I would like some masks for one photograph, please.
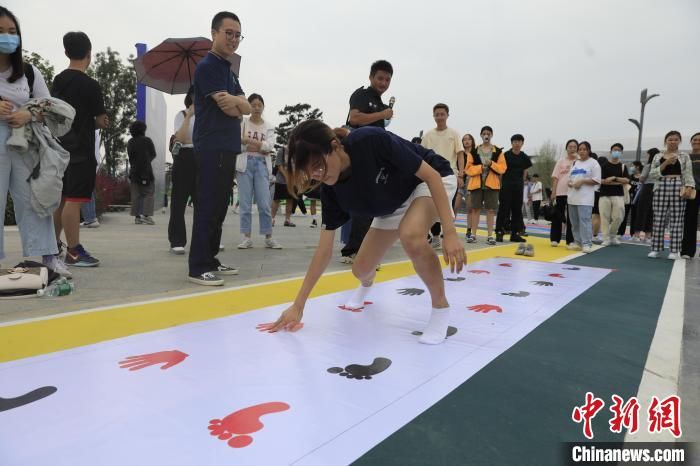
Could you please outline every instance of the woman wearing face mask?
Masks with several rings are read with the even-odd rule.
[[[664,248],[664,231],[666,220],[668,215],[670,235],[670,252],[668,259],[675,260],[680,258],[680,250],[683,233],[683,223],[686,204],[686,200],[695,195],[695,182],[693,176],[691,159],[686,153],[678,151],[682,135],[677,131],[671,131],[664,137],[665,150],[654,157],[649,175],[655,180],[653,203],[654,216],[652,246],[652,250],[647,256],[655,259]]]
[[[23,257],[42,256],[43,264],[64,275],[71,275],[65,265],[53,255],[58,253],[52,217],[39,217],[32,208],[30,202],[31,193],[28,181],[31,174],[20,153],[9,147],[6,143],[11,133],[12,128],[18,128],[35,121],[42,121],[42,115],[18,109],[32,98],[50,98],[50,93],[40,72],[33,66],[24,64],[22,56],[22,44],[20,26],[15,16],[4,7],[0,7],[0,205],[0,215],[4,219],[8,189],[12,198],[17,222],[23,247]],[[4,257],[3,232],[0,228],[0,259]],[[31,86],[27,75],[33,72],[33,82]]]
[[[695,257],[697,240],[698,214],[700,203],[697,196],[691,196],[686,202],[686,209],[684,223],[684,231],[681,252],[682,257],[689,259]],[[691,137],[691,147],[692,151],[689,155],[692,165],[692,170],[696,188],[700,182],[700,131]]]
[[[565,237],[567,245],[572,244],[574,240],[571,223],[566,214],[569,174],[574,162],[577,158],[578,141],[574,139],[570,139],[565,145],[566,151],[566,156],[557,162],[552,173],[552,185],[551,202],[554,204],[556,213],[553,219],[550,231],[550,239],[552,247],[557,247],[562,239],[562,226],[566,222],[566,235]]]
[[[629,174],[625,165],[621,163],[622,147],[621,143],[616,143],[611,146],[610,160],[601,166],[601,181],[599,206],[601,221],[601,229],[603,237],[603,246],[616,245],[621,244],[617,236],[618,230],[625,214],[624,187],[629,184]]]
[[[250,118],[244,118],[241,128],[242,133],[243,153],[238,156],[236,162],[236,180],[238,185],[240,206],[240,231],[243,236],[243,241],[238,245],[238,249],[248,249],[253,247],[253,242],[251,238],[252,226],[252,204],[254,195],[258,210],[260,234],[265,236],[264,247],[274,249],[282,249],[281,245],[272,237],[272,226],[270,184],[270,180],[272,176],[272,164],[271,155],[274,151],[274,128],[261,118],[264,110],[264,99],[258,94],[251,94],[248,98],[252,110]]]

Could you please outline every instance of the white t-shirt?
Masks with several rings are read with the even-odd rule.
[[[428,130],[422,139],[422,146],[435,152],[450,162],[451,166],[456,175],[458,173],[457,156],[460,152],[464,150],[461,141],[461,137],[457,131],[449,127],[444,130],[440,131],[435,128]]]
[[[600,166],[596,160],[591,157],[584,161],[580,160],[575,160],[568,177],[569,181],[574,182],[580,179],[593,179],[600,185],[601,179],[601,170]],[[568,186],[568,196],[567,203],[570,205],[593,206],[595,197],[595,185],[584,184],[578,189]]]
[[[184,121],[185,117],[183,111],[178,111],[175,117],[174,124],[174,132],[177,132],[182,125]],[[187,137],[190,141],[192,141],[195,118],[193,114],[189,121],[189,126],[188,130]],[[193,144],[183,144],[183,147],[193,147]]]
[[[7,82],[12,73],[12,66],[5,71],[0,73],[0,95],[3,100],[11,102],[15,107],[15,109],[23,105],[29,101],[30,88],[26,76],[23,76],[13,83]],[[50,93],[42,75],[40,71],[32,65],[34,71],[33,98],[50,98]]]
[[[542,201],[543,199],[543,187],[541,182],[538,181],[534,183],[533,182],[530,192],[532,196],[532,200],[535,201]]]

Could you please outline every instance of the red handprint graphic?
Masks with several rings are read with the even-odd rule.
[[[468,309],[477,312],[484,313],[488,313],[492,311],[495,311],[499,313],[502,313],[502,309],[500,306],[488,304],[476,304],[478,305],[469,306]]]
[[[216,436],[221,440],[228,440],[227,444],[233,448],[242,448],[248,446],[253,442],[253,438],[249,434],[259,431],[264,427],[259,418],[264,415],[288,410],[290,407],[287,403],[281,402],[268,402],[242,409],[231,414],[222,419],[212,419],[208,428],[212,436]]]
[[[188,357],[188,354],[182,352],[177,350],[171,350],[154,353],[128,357],[124,360],[119,362],[120,368],[127,369],[127,368],[131,371],[139,370],[150,366],[163,363],[164,365],[160,368],[164,370],[178,364]]]
[[[490,274],[490,272],[485,270],[469,270],[466,272],[470,273],[475,274]]]
[[[500,265],[498,266],[505,267],[512,267],[512,264],[508,263],[502,263],[497,265]]]
[[[548,274],[548,276],[556,278],[565,278],[562,274],[554,273],[550,274]]]
[[[337,306],[339,309],[352,312],[360,312],[368,305],[373,304],[373,302],[368,301],[364,301],[362,306],[356,307],[349,307],[346,305],[341,305]]]

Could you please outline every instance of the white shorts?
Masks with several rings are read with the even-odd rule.
[[[427,184],[422,181],[414,190],[406,201],[395,211],[388,215],[380,217],[375,217],[372,222],[371,228],[386,230],[398,230],[401,221],[414,199],[421,197],[432,197]],[[449,175],[442,178],[443,185],[447,194],[448,203],[450,203],[450,209],[452,210],[451,203],[457,189],[457,179],[455,175]],[[437,215],[434,221],[440,221]]]

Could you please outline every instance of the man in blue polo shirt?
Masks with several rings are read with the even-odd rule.
[[[234,13],[220,12],[215,15],[211,23],[212,49],[196,66],[194,81],[195,111],[195,123],[193,131],[193,142],[197,167],[197,186],[189,264],[189,281],[202,285],[219,286],[224,283],[219,275],[237,275],[238,269],[221,264],[216,257],[219,250],[223,222],[226,216],[228,196],[233,184],[236,155],[241,152],[240,117],[251,113],[251,108],[227,57],[233,55],[242,40],[240,19]]]

